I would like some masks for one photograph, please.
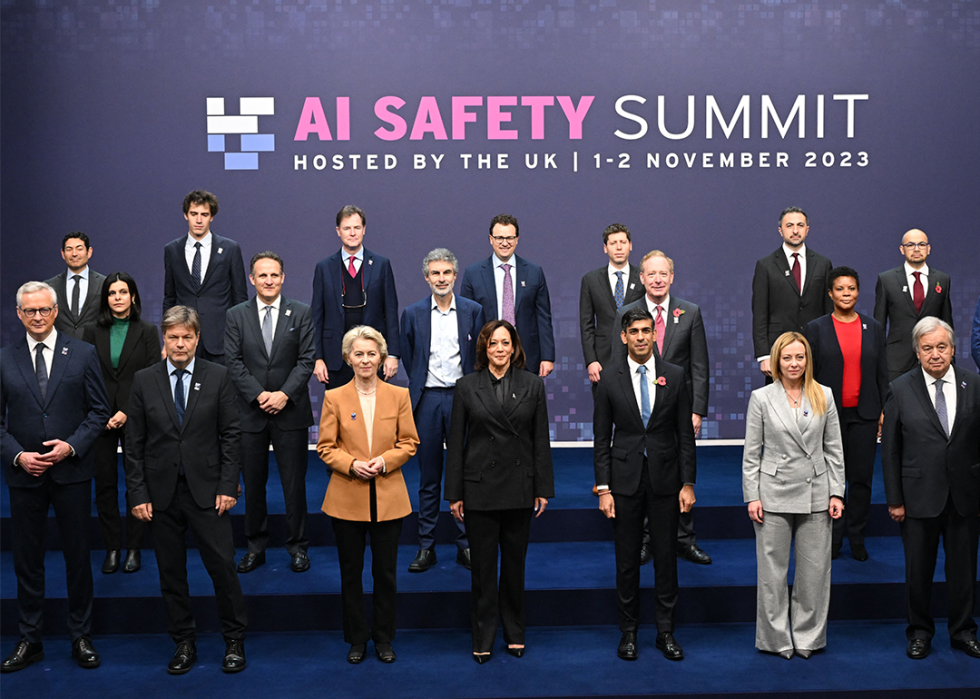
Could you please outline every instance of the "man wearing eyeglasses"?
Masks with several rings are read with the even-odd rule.
[[[363,245],[366,229],[366,214],[358,206],[346,205],[336,215],[336,230],[342,244],[341,250],[319,262],[315,270],[311,305],[316,339],[316,359],[313,375],[329,388],[338,388],[353,379],[353,370],[344,360],[341,347],[344,334],[354,326],[367,325],[380,331],[387,342],[388,354],[383,366],[383,377],[388,381],[397,374],[400,354],[399,347],[398,303],[394,278],[389,260],[366,249]]]
[[[90,527],[92,482],[96,468],[92,446],[110,418],[108,400],[95,347],[54,328],[59,313],[56,291],[45,282],[28,282],[17,290],[17,314],[27,332],[0,352],[0,457],[10,498],[10,529],[17,588],[20,639],[13,652],[0,665],[0,673],[19,671],[44,658],[42,635],[45,588],[45,532],[49,506],[54,508],[65,560],[68,603],[67,627],[72,643],[72,658],[82,669],[98,668],[101,659],[90,638],[93,597],[93,585],[88,534]]]
[[[886,352],[890,382],[919,365],[911,343],[912,329],[919,320],[926,317],[938,317],[953,328],[953,321],[949,289],[950,281],[949,275],[928,266],[927,261],[930,251],[928,237],[922,230],[913,229],[906,232],[901,240],[900,251],[906,261],[901,266],[879,274],[877,281],[874,317],[886,330]]]
[[[490,258],[470,266],[464,272],[461,287],[461,296],[481,303],[486,320],[499,319],[507,320],[516,327],[526,356],[526,368],[542,378],[547,377],[554,369],[555,347],[549,292],[542,267],[515,255],[519,239],[519,225],[516,218],[506,213],[493,217],[490,226],[489,239],[494,252]]]

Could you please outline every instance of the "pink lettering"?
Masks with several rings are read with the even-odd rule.
[[[447,140],[448,136],[435,97],[426,96],[421,98],[418,111],[414,122],[410,140],[422,140],[425,133],[433,133],[435,140]]]
[[[374,133],[378,138],[388,141],[393,141],[404,137],[407,131],[407,122],[394,111],[404,106],[405,101],[396,96],[386,96],[379,99],[375,104],[375,115],[384,122],[392,126],[392,130],[387,130],[383,127],[379,127]]]
[[[516,96],[488,96],[487,101],[488,120],[487,127],[487,140],[518,140],[518,131],[511,129],[502,129],[500,124],[510,122],[513,115],[507,111],[502,111],[501,107],[510,106],[516,106],[518,101]]]
[[[469,122],[476,122],[477,118],[476,114],[466,111],[467,107],[483,106],[483,98],[478,96],[454,96],[452,99],[452,136],[453,140],[465,140],[466,135],[465,130],[465,124]]]
[[[589,109],[594,100],[594,96],[582,96],[577,107],[575,107],[570,97],[566,96],[558,96],[557,99],[569,123],[569,140],[578,140],[582,139],[582,124]]]
[[[532,140],[543,140],[545,137],[545,107],[549,107],[554,105],[554,97],[550,96],[523,96],[521,99],[521,106],[527,106],[531,107],[531,134]]]

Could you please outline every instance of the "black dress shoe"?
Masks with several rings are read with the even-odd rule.
[[[127,553],[123,566],[123,573],[134,573],[140,570],[141,566],[141,551],[138,549],[130,549]]]
[[[437,558],[434,549],[420,549],[417,553],[414,559],[410,564],[408,570],[414,573],[424,572],[436,564]]]
[[[248,552],[242,558],[237,567],[237,572],[243,574],[251,572],[261,565],[265,564],[265,552],[255,553]]]
[[[188,673],[197,661],[196,645],[192,642],[182,642],[177,645],[175,653],[168,665],[167,670],[170,675],[180,675]]]
[[[842,544],[838,543],[832,543],[831,556],[832,560],[836,560],[840,558],[841,554],[841,548]]]
[[[29,665],[44,659],[43,645],[41,642],[33,643],[24,640],[20,640],[13,651],[0,665],[0,672],[5,673],[18,671],[23,669]]]
[[[701,565],[708,565],[712,564],[712,558],[695,544],[689,545],[678,548],[678,556],[690,562]]]
[[[308,571],[310,567],[310,560],[305,552],[300,551],[292,556],[291,565],[291,569],[293,572],[300,573]]]
[[[866,548],[863,543],[855,543],[851,542],[851,548],[852,556],[854,560],[861,562],[867,561],[870,558]]]
[[[120,561],[120,550],[107,550],[102,569],[102,574],[113,574],[119,569]]]
[[[681,647],[676,641],[670,632],[662,632],[657,635],[656,642],[656,646],[658,650],[662,651],[664,657],[670,660],[682,660],[684,657],[684,653]]]
[[[491,657],[491,653],[473,653],[473,658],[476,663],[481,665],[489,661]]]
[[[81,636],[73,641],[72,646],[72,658],[82,669],[94,669],[100,666],[100,656],[91,641],[87,636]]]
[[[951,639],[951,647],[955,649],[960,650],[975,658],[980,658],[980,642],[975,638],[972,639],[964,640]]]
[[[235,673],[243,671],[247,665],[244,648],[244,640],[226,640],[226,648],[222,664],[222,671],[226,673]]]
[[[376,654],[380,661],[387,664],[393,663],[396,659],[396,655],[390,643],[376,643],[375,646]]]
[[[916,660],[923,659],[928,656],[931,648],[931,644],[930,639],[914,638],[909,641],[906,653],[909,658]]]
[[[622,634],[617,651],[618,656],[622,659],[632,661],[638,658],[637,636],[635,632],[626,632]]]
[[[471,561],[470,549],[466,548],[458,551],[456,558],[456,563],[464,566],[468,570],[472,570]]]
[[[644,544],[641,546],[640,557],[640,566],[644,565],[651,561],[653,557],[653,553],[652,548],[649,544]]]
[[[507,646],[507,653],[514,657],[518,658],[522,658],[525,652],[525,646],[513,647]]]
[[[355,644],[351,646],[347,656],[347,659],[350,664],[359,664],[365,659],[366,651],[366,644]]]

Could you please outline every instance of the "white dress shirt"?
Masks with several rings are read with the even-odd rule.
[[[800,294],[806,287],[806,283],[807,279],[806,274],[807,267],[806,258],[806,248],[805,244],[801,246],[799,250],[795,251],[790,248],[784,243],[782,248],[787,258],[787,262],[790,270],[790,276],[793,276],[792,271],[794,264],[794,259],[793,254],[798,252],[798,258],[800,266],[801,276],[801,285]]]
[[[639,365],[632,357],[628,355],[627,360],[638,410],[642,417],[641,382],[642,377],[638,370]],[[656,375],[655,354],[651,354],[651,356],[644,365],[647,370],[645,379],[648,383],[649,391],[650,410],[652,415],[653,408],[655,401],[655,392],[657,387],[656,380]]]
[[[87,265],[85,269],[79,272],[75,272],[70,269],[67,270],[66,285],[66,297],[68,304],[70,309],[75,283],[76,282],[71,278],[77,274],[82,278],[79,281],[79,305],[77,311],[79,315],[84,307],[89,287],[89,281],[90,269]]]
[[[351,258],[354,258],[354,264],[355,272],[354,277],[359,272],[363,263],[364,249],[363,244],[358,251],[352,255],[342,248],[342,260],[344,269],[349,269]]]
[[[455,294],[451,298],[450,308],[445,312],[439,309],[435,296],[431,296],[431,323],[428,367],[425,384],[425,388],[451,388],[463,375],[459,338],[458,323]]]
[[[628,282],[629,284],[630,270],[630,264],[627,262],[622,269],[616,269],[611,262],[607,267],[607,273],[609,280],[611,292],[615,298],[615,291],[618,279],[617,273],[622,271],[622,275],[624,294],[624,300],[629,291]]]
[[[947,411],[948,429],[951,434],[955,421],[957,406],[957,391],[955,371],[951,364],[946,373],[941,379],[943,381],[942,390],[945,398]],[[923,375],[927,389],[927,393],[934,408],[936,405],[936,389],[935,385],[937,380],[930,375],[923,369]]]
[[[650,312],[654,319],[654,323],[655,325],[657,312],[656,310],[657,306],[663,307],[662,308],[663,319],[666,326],[670,297],[668,294],[661,303],[654,303],[647,294],[643,297],[646,301],[648,311]]]
[[[35,341],[28,333],[27,338],[28,347],[33,367],[37,371],[36,360],[36,348],[38,344],[42,344],[44,348],[42,355],[44,359],[46,370],[46,375],[50,378],[54,354],[57,341],[58,333],[56,329],[52,328],[51,332],[42,342]]]
[[[197,249],[194,244],[201,242],[201,282],[205,278],[211,254],[213,237],[210,231],[199,241],[188,233],[185,245],[185,260],[187,264],[189,273],[193,274],[193,262]]]
[[[256,297],[259,322],[259,326],[261,330],[266,312],[266,308],[270,307],[273,309],[271,313],[272,333],[274,339],[280,311],[281,295],[271,304],[267,304],[257,297]]]
[[[917,272],[921,273],[920,280],[924,291],[923,300],[927,297],[930,291],[929,276],[929,269],[927,264],[923,263],[922,267],[917,270],[913,268],[906,261],[903,265],[907,282],[906,287],[906,291],[914,301],[913,286],[915,279],[912,272]]]
[[[195,366],[196,358],[192,358],[190,362],[184,369],[184,373],[181,378],[184,386],[184,392],[185,410],[190,398],[191,381]],[[168,358],[166,361],[171,391],[171,397],[174,401],[174,394],[176,386],[176,377],[173,373],[177,369]]]
[[[503,294],[504,272],[500,265],[507,264],[511,265],[509,272],[511,279],[514,292],[515,310],[515,322],[516,320],[516,309],[517,305],[516,301],[517,291],[516,266],[516,255],[512,255],[510,259],[505,263],[495,254],[492,257],[494,267],[497,307],[497,319],[502,319],[503,305]]]

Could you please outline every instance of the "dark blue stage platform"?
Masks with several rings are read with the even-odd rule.
[[[904,655],[904,561],[897,527],[887,517],[878,469],[866,563],[854,562],[847,550],[834,564],[828,649],[807,661],[766,656],[754,650],[755,560],[753,533],[741,502],[739,446],[700,446],[695,522],[701,545],[715,560],[710,567],[679,561],[678,638],[688,655],[683,663],[668,663],[653,647],[652,565],[642,571],[644,626],[640,633],[641,659],[633,664],[616,659],[615,571],[610,526],[597,511],[592,486],[591,449],[555,448],[556,497],[542,518],[534,522],[527,566],[528,653],[521,661],[503,654],[501,641],[493,660],[482,668],[469,660],[469,572],[455,564],[454,529],[447,511],[439,527],[438,565],[422,575],[406,571],[416,549],[414,516],[405,521],[399,558],[399,662],[385,667],[372,658],[359,667],[348,666],[341,632],[339,571],[330,525],[318,507],[328,480],[323,466],[311,452],[309,478],[311,571],[294,575],[282,545],[284,509],[276,472],[269,481],[273,544],[266,565],[241,578],[250,611],[249,670],[234,678],[220,673],[221,643],[210,581],[194,552],[187,561],[196,613],[204,635],[199,645],[200,666],[186,677],[168,677],[164,666],[172,653],[152,550],[144,551],[143,570],[134,575],[99,573],[103,554],[93,510],[92,533],[95,580],[95,640],[104,660],[102,669],[83,672],[71,662],[64,624],[66,608],[63,558],[57,549],[47,553],[46,660],[2,680],[3,694],[13,696],[170,696],[175,692],[233,692],[240,696],[421,697],[723,696],[747,693],[810,696],[857,692],[862,696],[968,696],[980,683],[980,663],[949,648],[944,621],[940,621],[932,655],[918,663]],[[16,586],[5,525],[0,558],[0,629],[6,654],[16,640]],[[946,595],[941,554],[936,576],[934,613],[944,617]],[[243,554],[242,500],[233,513],[239,555]],[[412,460],[405,469],[410,491],[417,487],[418,473]],[[6,488],[0,506],[4,526],[9,515]],[[53,520],[48,522],[51,546],[60,546]]]

